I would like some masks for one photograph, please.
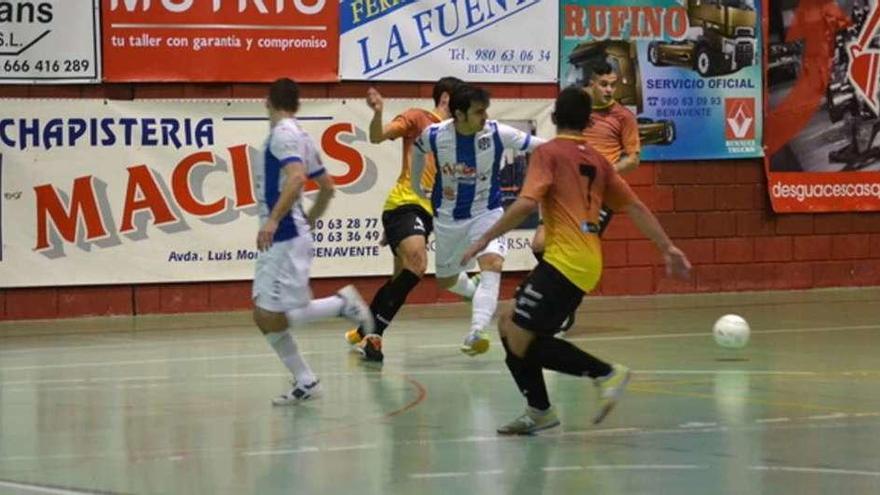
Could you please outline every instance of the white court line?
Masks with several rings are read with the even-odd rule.
[[[635,465],[598,465],[586,466],[583,468],[590,470],[697,470],[708,469],[709,465],[676,465],[654,464],[639,464]]]
[[[499,475],[504,474],[505,471],[500,469],[495,469],[497,470],[489,470],[477,471],[473,474],[480,475]]]
[[[328,452],[342,451],[363,450],[372,450],[378,448],[378,444],[362,444],[360,445],[342,446],[334,447],[330,447],[324,448],[321,450]]]
[[[0,487],[4,487],[14,489],[24,493],[39,493],[59,495],[87,495],[95,492],[80,491],[36,485],[5,481],[0,481]]]
[[[0,350],[0,356],[12,354],[40,353],[54,351],[65,351],[86,349],[91,350],[120,348],[127,349],[142,347],[154,350],[161,345],[167,345],[176,349],[181,347],[192,346],[199,348],[205,345],[206,339],[179,339],[145,342],[140,340],[135,342],[118,344],[72,345],[68,343],[55,346],[34,347],[26,349]],[[707,337],[711,334],[707,332],[693,332],[689,333],[632,335],[616,336],[574,337],[565,340],[577,342],[584,341],[617,341],[661,339],[672,338],[694,338]],[[791,328],[760,330],[752,330],[753,335],[784,333],[796,333],[833,332],[851,330],[862,330],[879,329],[880,325],[852,325],[806,328]],[[211,338],[211,343],[234,343],[255,341],[259,338],[252,336],[243,337]],[[297,341],[307,341],[332,339],[341,341],[342,337],[331,337],[319,333],[315,335],[298,333]],[[400,329],[393,331],[394,335],[424,334],[424,329]],[[435,344],[433,345],[415,346],[415,348],[458,348],[459,344]],[[201,329],[199,327],[180,329],[180,331]],[[146,333],[155,330],[142,330]]]
[[[307,447],[303,447],[296,449],[268,450],[262,451],[255,451],[245,452],[240,455],[247,456],[256,456],[279,455],[320,452],[319,447],[309,446]]]
[[[690,422],[678,425],[680,429],[681,428],[711,428],[719,426],[717,422]]]
[[[673,333],[617,336],[592,336],[564,338],[570,342],[595,342],[618,341],[648,340],[661,339],[692,338],[707,338],[711,337],[711,332],[689,332],[685,333]],[[813,328],[794,328],[763,330],[752,330],[751,335],[797,333],[836,332],[842,331],[866,329],[879,329],[880,325],[853,325],[851,326],[817,327]],[[454,348],[458,348],[460,344],[427,344],[414,347],[421,349]]]
[[[750,466],[750,470],[765,471],[775,471],[799,473],[828,474],[835,474],[855,476],[859,476],[880,477],[880,472],[876,471],[870,471],[843,469],[827,468],[796,467],[794,466],[759,466]]]
[[[410,478],[419,479],[447,478],[456,477],[462,477],[467,476],[471,473],[465,472],[438,472],[436,473],[414,473],[409,475]]]
[[[547,466],[542,468],[543,471],[548,472],[574,471],[579,471],[585,468],[582,466]]]
[[[755,423],[760,424],[767,424],[780,423],[789,422],[792,420],[787,417],[781,417],[777,418],[755,419]]]
[[[819,415],[808,416],[807,419],[816,420],[835,419],[839,419],[848,417],[848,414],[840,412],[837,412],[829,414]]]

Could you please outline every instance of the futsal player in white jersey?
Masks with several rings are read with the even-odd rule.
[[[299,92],[297,83],[285,77],[274,82],[270,87],[266,105],[270,119],[271,131],[265,149],[263,169],[257,172],[255,181],[259,204],[260,226],[257,238],[258,257],[253,285],[254,321],[294,378],[292,390],[272,400],[275,405],[291,404],[315,397],[320,391],[318,380],[299,352],[298,347],[289,330],[311,320],[335,316],[348,318],[372,332],[373,320],[369,309],[354,286],[348,285],[337,292],[334,296],[313,300],[309,284],[309,273],[312,256],[311,224],[324,213],[334,192],[333,183],[322,164],[319,152],[313,140],[300,126],[294,116],[299,108]],[[315,179],[320,189],[308,213],[303,210],[301,198],[306,179]]]
[[[436,278],[441,287],[466,297],[472,294],[472,320],[470,330],[460,350],[472,356],[486,352],[489,347],[487,328],[497,307],[502,267],[507,249],[503,238],[494,239],[475,257],[482,273],[477,288],[464,271],[473,268],[473,262],[468,266],[461,266],[462,255],[471,243],[480,238],[503,214],[500,175],[505,150],[529,151],[545,141],[517,129],[486,118],[491,96],[485,89],[464,83],[454,90],[450,102],[451,119],[429,126],[414,143],[412,183],[414,190],[425,195],[421,186],[426,154],[431,153],[435,156],[436,174],[433,188],[430,194],[434,210]]]

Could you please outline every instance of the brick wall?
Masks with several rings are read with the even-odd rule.
[[[644,239],[626,215],[616,215],[604,239],[605,272],[597,294],[608,295],[796,289],[823,287],[880,285],[880,213],[808,214],[776,215],[770,210],[761,160],[646,163],[625,178],[656,215],[675,241],[688,255],[695,266],[692,279],[685,282],[665,278],[663,263],[652,244]],[[0,290],[0,319],[54,318],[91,315],[170,313],[249,309],[250,283],[240,282],[169,284],[101,287],[58,287]],[[264,98],[265,84],[114,84],[95,86],[0,86],[0,97],[49,97],[131,99],[139,98]],[[302,87],[303,97],[362,98],[369,83],[307,84]],[[501,98],[546,98],[556,96],[554,85],[489,84],[493,96]],[[369,296],[384,282],[381,278],[352,278],[314,280],[313,288],[316,296],[327,295],[344,283],[354,282]],[[384,83],[375,85],[388,97],[430,97],[432,85],[416,83]],[[438,290],[430,278],[419,285],[408,301],[418,303],[456,300],[455,296]],[[524,274],[505,274],[501,295],[508,298]]]

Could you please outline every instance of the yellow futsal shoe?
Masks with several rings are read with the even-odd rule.
[[[487,352],[490,346],[490,342],[488,334],[485,330],[477,330],[468,334],[460,348],[461,352],[470,356],[474,356],[485,353]]]
[[[612,374],[608,376],[597,378],[596,382],[600,395],[600,406],[599,410],[593,419],[593,424],[599,424],[610,413],[622,395],[631,378],[631,373],[628,367],[619,364],[612,364]]]
[[[346,342],[350,347],[352,351],[360,352],[357,347],[363,338],[358,331],[358,328],[353,328],[345,333],[344,337]]]
[[[527,407],[525,413],[519,417],[497,429],[497,433],[501,435],[531,435],[539,431],[559,426],[560,422],[553,408],[543,411],[538,410],[531,407]]]

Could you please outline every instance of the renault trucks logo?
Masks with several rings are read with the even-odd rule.
[[[880,114],[877,91],[880,74],[877,69],[880,62],[880,49],[869,46],[880,26],[880,10],[878,10],[878,2],[875,1],[868,18],[864,24],[857,40],[848,44],[847,49],[850,55],[847,71],[847,77],[859,95],[876,114]]]
[[[727,140],[751,140],[755,139],[755,98],[725,98],[725,135]]]

